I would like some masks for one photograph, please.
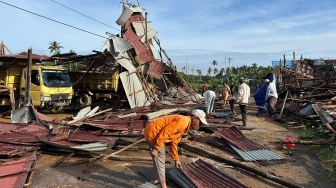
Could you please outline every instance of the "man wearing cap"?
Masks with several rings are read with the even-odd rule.
[[[175,161],[175,168],[181,168],[182,166],[179,159],[177,148],[177,146],[181,139],[183,135],[186,135],[190,129],[194,130],[198,130],[201,123],[203,124],[207,124],[206,117],[205,113],[201,110],[192,110],[192,111],[190,116],[176,115],[169,115],[162,117],[156,119],[147,124],[144,130],[143,134],[146,139],[150,149],[153,160],[153,166],[156,172],[157,172],[157,176],[152,183],[155,184],[161,184],[160,187],[162,188],[166,188],[165,169],[165,143],[170,143],[170,151],[172,159]]]
[[[239,80],[240,85],[238,89],[237,98],[236,97],[235,102],[239,104],[240,109],[242,116],[242,120],[243,126],[247,126],[247,108],[248,100],[250,97],[250,88],[245,82],[244,78],[242,76]]]
[[[209,89],[207,90],[203,93],[204,100],[207,105],[206,109],[207,113],[208,114],[213,111],[214,104],[216,97],[216,93],[213,91]]]
[[[271,116],[275,115],[275,108],[277,101],[278,96],[275,84],[274,82],[270,82],[270,80],[269,79],[265,79],[265,81],[264,81],[267,86],[266,94],[265,99],[265,103],[266,101],[268,111]]]

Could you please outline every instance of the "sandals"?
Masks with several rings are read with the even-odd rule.
[[[153,180],[150,182],[154,185],[156,185],[160,184],[159,180]]]

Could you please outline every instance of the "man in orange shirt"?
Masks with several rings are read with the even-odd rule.
[[[182,140],[182,135],[186,135],[190,129],[194,130],[198,130],[201,123],[207,124],[206,120],[206,116],[204,111],[196,109],[192,111],[190,116],[176,115],[170,115],[159,118],[154,120],[147,125],[144,130],[144,136],[147,141],[151,151],[151,155],[153,159],[153,166],[157,173],[158,178],[155,179],[153,183],[156,184],[160,183],[162,188],[166,188],[165,171],[165,143],[170,143],[170,151],[172,159],[175,161],[175,168],[181,168],[182,166],[179,159],[177,148],[178,143]]]

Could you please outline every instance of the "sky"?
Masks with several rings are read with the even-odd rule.
[[[180,71],[186,64],[191,69],[200,69],[204,75],[215,59],[218,63],[218,69],[230,66],[250,66],[254,63],[260,66],[272,66],[271,61],[278,61],[285,55],[287,59],[293,59],[293,52],[295,52],[295,58],[299,59],[301,55],[305,58],[318,59],[336,59],[336,1],[332,0],[244,0],[168,0],[164,1],[154,0],[129,0],[128,2],[143,7],[152,28],[159,32],[157,36],[162,47]],[[62,47],[61,53],[66,53],[73,49],[79,55],[90,54],[94,51],[101,51],[105,49],[103,44],[107,37],[106,32],[116,34],[120,33],[120,26],[115,23],[122,12],[120,0],[0,0],[0,9],[2,20],[0,27],[0,39],[12,53],[26,52],[31,47],[34,54],[51,55],[48,46],[51,41],[58,41]]]

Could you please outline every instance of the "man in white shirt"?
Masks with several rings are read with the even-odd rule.
[[[268,85],[267,88],[266,92],[265,101],[267,105],[267,108],[271,116],[275,115],[275,108],[277,101],[278,96],[275,84],[275,82],[270,82],[270,80],[269,79],[265,79],[264,83]]]
[[[216,95],[214,91],[207,89],[209,90],[206,90],[203,94],[204,99],[205,103],[206,105],[207,103],[207,109],[206,107],[207,114],[208,114],[213,111],[214,104],[216,97]]]
[[[240,85],[238,89],[237,98],[236,97],[235,102],[239,104],[240,109],[242,116],[242,120],[243,126],[247,127],[247,108],[248,100],[250,97],[250,88],[245,82],[245,80],[242,76],[239,80]]]

